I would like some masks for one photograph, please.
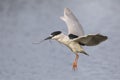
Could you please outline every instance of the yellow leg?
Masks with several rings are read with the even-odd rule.
[[[76,57],[73,63],[73,69],[74,71],[77,70],[77,61],[78,63],[79,56],[80,55],[76,54]]]

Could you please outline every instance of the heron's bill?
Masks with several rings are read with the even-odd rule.
[[[50,36],[46,38],[45,39],[38,42],[34,42],[33,44],[39,44],[46,40],[48,40],[52,38],[52,36]]]
[[[52,36],[50,36],[46,38],[43,40],[48,40],[52,38]]]

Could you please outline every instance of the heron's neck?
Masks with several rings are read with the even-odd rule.
[[[57,39],[54,39],[61,43],[65,44],[69,41],[69,37],[66,35],[62,33],[63,34],[58,35]]]
[[[59,40],[58,41],[63,39],[67,36],[65,34],[61,33],[61,34],[56,36],[55,39],[55,40]]]

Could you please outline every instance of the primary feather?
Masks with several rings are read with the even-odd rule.
[[[68,34],[73,34],[79,36],[83,36],[84,34],[84,32],[81,25],[74,14],[72,12],[69,8],[65,8],[64,11],[64,16],[60,17],[66,24],[68,28]]]
[[[100,34],[96,34],[94,35],[88,35],[77,38],[73,40],[73,41],[81,43],[87,46],[93,46],[97,45],[102,42],[106,40],[107,40],[107,36],[104,36]]]

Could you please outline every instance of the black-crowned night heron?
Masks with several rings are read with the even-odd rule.
[[[43,40],[45,40],[52,39],[57,41],[67,46],[76,56],[76,57],[72,65],[73,65],[73,69],[76,70],[77,68],[77,64],[79,56],[79,55],[77,54],[82,53],[86,55],[88,55],[84,50],[82,46],[93,46],[97,45],[102,42],[106,40],[107,38],[107,36],[104,36],[100,34],[92,34],[84,35],[84,32],[81,25],[80,24],[78,20],[69,8],[65,8],[64,11],[64,16],[60,17],[67,25],[68,29],[68,35],[63,34],[61,31],[56,31],[52,33],[51,34],[50,36]]]

